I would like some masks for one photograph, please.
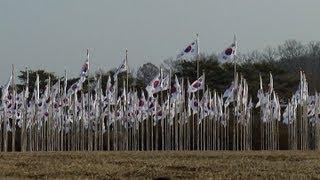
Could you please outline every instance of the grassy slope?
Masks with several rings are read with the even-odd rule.
[[[142,178],[168,177],[175,178],[206,178],[210,177],[217,178],[241,178],[246,179],[249,177],[267,177],[300,179],[313,177],[320,178],[320,153],[316,152],[281,151],[275,152],[260,151],[258,152],[46,152],[24,153],[0,153],[0,178],[6,177],[19,178],[100,178],[108,178],[112,177],[121,178],[127,178],[131,177]]]

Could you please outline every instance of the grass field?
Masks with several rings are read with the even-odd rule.
[[[320,178],[320,152],[279,151],[272,152],[268,151],[254,151],[252,152],[45,152],[23,153],[0,153],[0,179],[6,178],[10,179],[21,178],[42,178],[89,179],[94,178],[98,179],[111,178],[138,178],[136,179],[150,178],[177,179],[198,178],[205,179],[210,178],[214,179],[237,178],[241,179],[256,178],[295,179],[301,179]]]

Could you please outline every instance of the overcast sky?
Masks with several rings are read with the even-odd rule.
[[[9,77],[11,64],[15,64],[18,70],[28,67],[32,69],[45,69],[62,76],[65,68],[71,76],[76,76],[84,59],[86,47],[91,50],[91,65],[92,71],[96,71],[100,68],[106,70],[117,67],[124,57],[125,48],[129,50],[129,65],[136,69],[142,64],[148,62],[159,64],[165,59],[176,56],[183,47],[194,39],[197,32],[200,36],[200,51],[207,54],[216,53],[220,51],[232,41],[233,33],[236,33],[239,43],[239,51],[243,53],[256,49],[262,49],[269,45],[274,46],[279,44],[288,39],[294,39],[302,41],[320,40],[320,0],[197,0],[81,0],[0,0],[0,84],[5,83]]]

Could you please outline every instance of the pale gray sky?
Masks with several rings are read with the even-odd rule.
[[[71,76],[76,76],[84,59],[86,47],[91,50],[91,67],[93,72],[101,68],[107,70],[118,66],[123,58],[125,49],[129,49],[129,65],[136,69],[142,64],[149,61],[158,65],[163,59],[174,57],[185,45],[193,40],[196,33],[200,34],[200,51],[209,54],[220,51],[232,41],[233,33],[237,34],[240,47],[239,51],[244,53],[254,49],[263,49],[268,45],[275,46],[288,39],[295,39],[303,41],[320,40],[320,0],[314,0],[191,0],[45,0],[0,0],[0,84],[5,83],[9,76],[11,64],[15,64],[18,70],[28,67],[32,69],[42,68],[54,72],[58,75],[63,75],[65,67]]]

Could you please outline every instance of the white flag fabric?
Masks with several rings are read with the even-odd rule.
[[[225,103],[224,101],[224,106],[227,107],[231,104],[230,103],[234,101],[235,87],[235,82],[233,81],[231,85],[224,93],[222,97],[222,98],[226,98]]]
[[[80,77],[87,76],[88,76],[89,66],[90,66],[89,59],[89,51],[87,48],[87,57],[85,62],[82,66],[80,74]]]
[[[202,89],[204,88],[204,75],[202,75],[202,76],[191,84],[188,88],[188,93],[192,93]]]
[[[114,78],[118,77],[116,76],[122,72],[128,71],[128,63],[126,59],[124,59],[121,64],[117,69],[115,72],[114,77]]]
[[[47,80],[47,84],[45,86],[44,93],[43,91],[42,98],[48,98],[49,96],[50,87],[49,80]]]
[[[182,91],[181,88],[180,83],[179,85],[179,81],[176,75],[175,78],[175,82],[173,86],[171,88],[171,100],[175,101],[176,100],[180,100]]]
[[[260,80],[260,89],[259,89],[257,94],[258,100],[258,101],[255,107],[256,107],[256,108],[261,106],[264,102],[264,98],[263,85],[261,84],[263,84],[261,75],[259,76]]]
[[[64,98],[66,98],[67,94],[67,85],[68,83],[67,72],[65,72],[64,82],[64,86],[63,89],[64,87],[63,92]]]
[[[80,75],[80,79],[75,83],[71,86],[67,92],[67,96],[73,95],[75,93],[81,90],[82,88],[82,84],[85,82],[89,72],[89,51],[87,48],[87,57],[85,62],[82,66]]]
[[[282,116],[283,116],[283,123],[288,124],[289,124],[289,119],[292,117],[289,117],[289,114],[294,114],[289,110],[293,109],[291,107],[290,101],[286,106],[286,107]]]
[[[60,92],[60,78],[51,88],[51,95],[53,98],[57,96]]]
[[[193,59],[197,56],[199,52],[198,47],[198,41],[196,40],[186,46],[177,56],[177,59],[184,59],[188,60]]]
[[[127,87],[123,86],[122,94],[121,95],[121,99],[123,99],[123,101],[126,105],[127,103],[127,96],[126,88]],[[131,95],[129,94],[127,95],[129,96]],[[129,93],[129,92],[128,91],[128,93]]]
[[[40,98],[40,81],[38,73],[36,76],[36,79],[35,88],[36,86],[35,91],[35,97],[36,103],[38,103]]]
[[[141,97],[138,101],[138,109],[141,111],[146,111],[148,108],[146,99],[143,90],[141,93]]]
[[[194,98],[194,94],[192,97],[193,98],[188,100],[188,104],[189,108],[191,108],[192,109],[194,113],[198,111],[199,105],[199,104],[198,100]]]
[[[27,75],[26,79],[27,77],[26,82],[26,88],[25,86],[26,90],[25,88],[24,98],[26,98],[26,100],[29,96],[29,72],[27,69],[27,73],[26,71]]]
[[[11,84],[12,80],[12,75],[11,75],[6,85],[3,87],[2,92],[2,99],[3,103],[4,101],[8,95],[9,93],[9,88]]]
[[[158,92],[161,91],[161,83],[160,74],[158,74],[150,83],[146,88],[149,97],[154,96],[152,95]]]
[[[232,82],[229,88],[225,90],[224,95],[223,93],[223,98],[227,98],[227,97],[231,96],[234,91],[235,88],[234,83],[235,82]]]
[[[116,95],[114,86],[111,84],[111,78],[109,75],[106,88],[106,96],[108,104],[114,104],[115,102],[116,97],[115,97]]]
[[[70,87],[67,93],[67,96],[70,96],[74,94],[82,89],[82,85],[85,79],[81,78],[79,80]]]
[[[271,95],[273,92],[274,90],[273,86],[274,88],[273,81],[273,77],[271,73],[270,74],[269,88],[269,92],[267,92]]]
[[[172,78],[168,76],[170,75],[162,75],[161,85],[161,89],[162,91],[167,90],[170,88],[169,82],[170,84],[170,78]]]
[[[234,38],[234,42],[228,47],[221,52],[218,56],[218,60],[223,63],[229,61],[229,60],[233,60],[235,55],[236,55],[237,51],[237,43],[235,35]]]

